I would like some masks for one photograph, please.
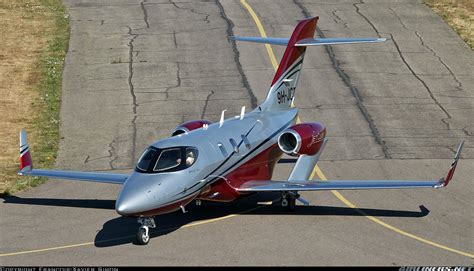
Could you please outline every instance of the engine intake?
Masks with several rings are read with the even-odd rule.
[[[193,120],[191,121],[190,121],[183,123],[176,127],[172,134],[172,136],[178,136],[176,135],[187,133],[193,130],[201,128],[205,125],[208,125],[213,123],[207,120]]]
[[[320,123],[302,123],[293,126],[284,131],[278,138],[278,144],[280,149],[285,153],[291,155],[315,155],[320,149],[323,144],[325,138],[326,132],[326,128]]]

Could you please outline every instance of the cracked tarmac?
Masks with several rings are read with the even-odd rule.
[[[472,175],[474,168],[474,55],[465,43],[428,7],[413,1],[292,1],[248,0],[262,21],[268,36],[289,37],[298,19],[319,15],[317,34],[321,37],[386,37],[391,40],[381,44],[314,47],[307,50],[295,102],[299,108],[302,121],[320,121],[327,126],[329,141],[319,166],[332,179],[428,179],[442,177],[448,169],[456,147],[461,139],[467,141],[452,185],[442,190],[352,191],[342,194],[371,214],[390,224],[422,237],[473,254],[473,246]],[[128,172],[143,149],[151,142],[168,136],[179,123],[193,119],[218,121],[222,110],[227,109],[226,116],[239,115],[241,107],[255,108],[265,97],[274,72],[264,46],[228,40],[229,35],[258,36],[258,31],[250,16],[238,1],[116,0],[112,1],[66,0],[71,22],[71,39],[64,72],[61,112],[61,142],[56,166],[61,169]],[[41,253],[0,258],[0,265],[75,265],[87,263],[91,265],[473,265],[472,259],[421,243],[387,230],[352,212],[329,192],[303,194],[314,206],[301,208],[294,214],[281,213],[277,206],[197,227],[173,230],[158,235],[145,247],[136,246],[127,240]],[[0,253],[97,241],[135,234],[136,228],[134,221],[118,217],[112,207],[119,188],[112,185],[51,180],[46,184],[22,193],[0,204],[0,216],[9,218],[1,221]],[[230,205],[208,204],[201,207],[191,207],[188,214],[173,213],[156,219],[162,227],[179,227],[194,221],[222,216],[253,207],[255,202],[250,199]],[[278,164],[273,178],[286,179],[293,164]],[[278,59],[283,55],[283,47],[272,46]]]

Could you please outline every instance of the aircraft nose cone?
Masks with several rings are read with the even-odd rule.
[[[128,209],[125,204],[124,204],[117,200],[116,203],[115,208],[117,213],[121,215],[127,215],[129,213],[128,210]]]
[[[120,195],[118,199],[116,201],[115,208],[117,213],[124,216],[129,215],[131,215],[135,213],[140,212],[139,204],[137,205],[136,199],[135,201],[133,197],[128,197],[124,195]]]
[[[126,215],[130,213],[130,208],[129,208],[126,203],[125,203],[120,198],[116,201],[115,208],[117,213],[121,215]]]

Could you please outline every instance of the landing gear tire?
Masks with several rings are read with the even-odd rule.
[[[151,228],[155,228],[156,226],[155,222],[153,218],[154,217],[138,217],[137,222],[141,225],[138,230],[137,235],[137,240],[138,244],[143,245],[147,245],[150,240],[150,233],[149,229]]]
[[[288,192],[283,192],[282,195],[281,202],[281,206],[286,208],[290,211],[294,211],[296,207],[296,200],[299,196],[299,194],[298,193]]]
[[[290,198],[288,202],[288,206],[287,206],[289,211],[295,211],[296,205],[296,198]]]
[[[150,239],[148,227],[140,227],[137,233],[137,240],[140,245],[146,245],[149,243]]]

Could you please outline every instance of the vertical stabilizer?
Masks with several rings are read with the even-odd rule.
[[[294,97],[295,91],[299,78],[306,49],[306,46],[296,46],[296,42],[306,39],[312,39],[315,33],[318,16],[300,21],[295,28],[290,39],[288,41],[287,46],[271,85],[266,100],[262,103],[261,107],[263,111],[278,110],[284,110],[290,108]]]
[[[265,111],[282,110],[291,108],[303,61],[305,52],[307,46],[312,46],[353,44],[376,43],[383,42],[387,40],[386,38],[314,38],[316,27],[319,17],[312,17],[300,21],[295,28],[290,38],[256,37],[236,36],[232,37],[234,40],[257,43],[270,44],[280,46],[287,46],[285,51],[273,80],[265,101],[260,106],[261,110]]]

